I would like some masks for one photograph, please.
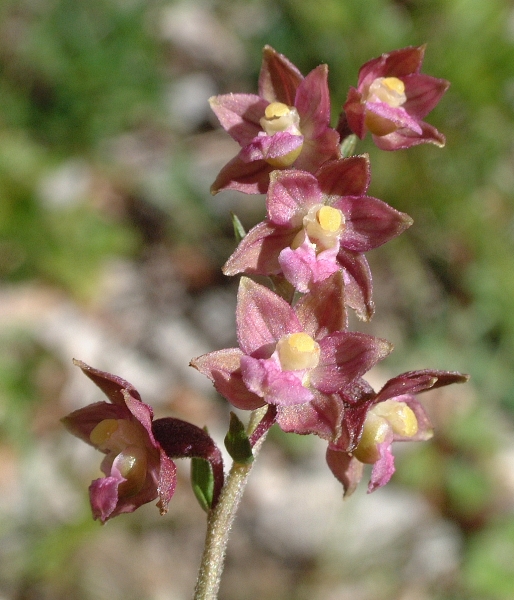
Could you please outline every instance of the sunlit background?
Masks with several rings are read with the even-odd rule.
[[[446,148],[427,146],[386,154],[365,140],[357,151],[370,153],[372,168],[371,194],[412,215],[416,224],[398,239],[369,254],[375,279],[377,314],[371,325],[351,325],[391,340],[397,349],[372,375],[374,386],[405,370],[429,367],[469,372],[472,382],[423,395],[437,429],[433,442],[396,447],[398,470],[389,486],[367,497],[364,484],[347,502],[324,462],[324,444],[273,430],[257,463],[233,532],[219,600],[512,600],[514,591],[514,5],[509,0],[181,0],[3,0],[0,7],[0,574],[0,600],[187,600],[192,594],[206,522],[189,486],[189,463],[180,464],[180,482],[166,518],[151,504],[102,526],[92,520],[87,495],[88,482],[99,476],[100,455],[63,431],[58,419],[76,408],[102,399],[99,391],[71,363],[72,356],[131,381],[160,416],[171,414],[207,427],[220,444],[227,427],[228,406],[187,363],[193,356],[234,344],[235,281],[224,278],[219,269],[234,247],[229,211],[235,211],[248,228],[264,217],[263,198],[231,193],[211,197],[208,186],[237,148],[210,112],[207,99],[216,93],[256,91],[262,45],[269,44],[293,61],[304,74],[321,63],[328,63],[334,122],[362,63],[392,49],[428,43],[423,72],[452,81],[450,89],[428,120],[447,135]]]

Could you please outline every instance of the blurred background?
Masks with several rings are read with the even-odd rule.
[[[401,371],[431,367],[469,372],[472,382],[423,395],[437,429],[433,442],[396,447],[398,470],[389,486],[368,497],[362,487],[343,504],[341,488],[325,467],[323,442],[272,431],[253,473],[231,539],[220,600],[508,600],[514,596],[514,4],[509,0],[306,0],[2,0],[0,10],[0,600],[181,600],[191,597],[203,543],[205,519],[190,490],[188,462],[180,463],[179,485],[168,515],[162,519],[152,504],[101,526],[91,519],[86,486],[99,475],[100,455],[62,430],[59,419],[72,410],[103,397],[71,362],[72,356],[131,381],[160,416],[171,414],[208,428],[220,444],[227,427],[228,406],[188,364],[191,357],[234,344],[235,281],[221,277],[220,268],[235,246],[229,212],[235,211],[248,229],[264,216],[263,198],[227,192],[211,198],[208,189],[222,165],[238,150],[210,112],[207,99],[218,92],[256,92],[262,45],[269,44],[292,60],[304,74],[321,63],[329,63],[334,123],[361,64],[385,52],[408,45],[428,44],[423,72],[452,81],[452,86],[428,120],[448,136],[445,149],[428,146],[384,154],[366,140],[357,149],[371,154],[371,194],[410,214],[416,223],[402,237],[371,253],[377,314],[370,326],[352,322],[352,327],[388,338],[397,349],[370,377],[377,386]]]

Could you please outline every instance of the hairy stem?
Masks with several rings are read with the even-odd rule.
[[[213,600],[217,599],[230,530],[232,525],[252,468],[255,461],[249,464],[239,464],[234,462],[221,493],[218,503],[208,516],[205,545],[194,594],[194,600]],[[253,454],[255,459],[266,436],[265,433],[256,443],[253,448]],[[255,428],[255,421],[261,417],[256,410],[250,422],[249,431]]]

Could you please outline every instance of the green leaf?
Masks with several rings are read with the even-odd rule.
[[[212,468],[208,460],[201,458],[193,457],[191,460],[191,479],[193,491],[202,509],[207,512],[211,509],[213,500],[214,480]]]
[[[250,442],[244,425],[234,412],[230,412],[230,426],[224,441],[227,450],[234,461],[241,464],[250,464],[254,459]]]
[[[236,240],[237,244],[238,243],[246,236],[246,232],[241,222],[237,216],[233,213],[231,213],[233,226]]]

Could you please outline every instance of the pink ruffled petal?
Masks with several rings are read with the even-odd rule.
[[[278,363],[271,359],[255,359],[245,355],[241,360],[241,367],[242,377],[249,390],[261,397],[268,403],[283,406],[287,406],[306,403],[313,399],[312,391],[302,385],[301,377],[302,373],[291,371],[283,371]]]
[[[387,440],[377,445],[380,456],[377,462],[374,463],[368,488],[368,493],[371,493],[377,489],[387,484],[395,471],[394,460],[394,456],[391,451],[391,440]]]
[[[311,284],[321,282],[340,269],[337,259],[338,246],[328,250],[316,254],[316,246],[310,242],[307,235],[302,245],[294,250],[289,247],[285,248],[279,255],[279,263],[286,278],[298,291],[305,293],[309,291]]]
[[[118,501],[118,486],[125,480],[118,472],[117,476],[111,476],[95,480],[91,484],[89,488],[90,502],[94,520],[100,520],[103,524],[112,516],[116,508]]]
[[[419,123],[422,131],[420,136],[410,130],[406,129],[400,129],[390,134],[383,136],[373,136],[374,142],[380,149],[390,151],[405,149],[424,143],[431,143],[443,148],[445,144],[445,136],[434,127],[422,121]]]
[[[278,159],[287,155],[302,147],[304,139],[303,136],[291,134],[287,132],[278,132],[271,136],[265,135],[259,135],[252,139],[241,151],[239,155],[240,159],[244,162],[264,161]]]
[[[419,122],[419,120],[409,114],[404,107],[393,107],[384,102],[366,102],[366,111],[391,122],[398,128],[409,130],[418,135],[422,135],[422,128]],[[385,137],[383,136],[373,136],[376,137]]]

